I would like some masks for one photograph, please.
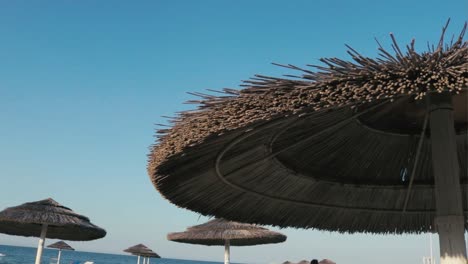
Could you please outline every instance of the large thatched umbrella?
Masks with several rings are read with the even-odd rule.
[[[225,89],[222,96],[201,95],[199,111],[185,112],[173,120],[173,128],[158,131],[159,138],[150,155],[148,171],[153,183],[160,193],[176,205],[201,213],[243,222],[344,232],[403,233],[439,232],[442,263],[466,263],[464,231],[468,226],[465,220],[468,207],[467,143],[468,44],[464,39],[466,24],[460,36],[448,45],[444,43],[443,34],[438,45],[423,53],[417,53],[413,41],[404,53],[398,46],[392,34],[394,55],[380,47],[380,58],[374,59],[363,56],[350,47],[348,52],[355,62],[350,62],[335,58],[320,59],[326,66],[317,66],[318,72],[289,65],[285,66],[303,73],[294,79],[259,76],[246,82],[244,90]]]
[[[58,250],[57,264],[60,264],[61,252],[63,250],[74,250],[74,248],[73,248],[69,245],[63,241],[58,241],[58,242],[51,244],[46,247],[51,248],[59,249]]]
[[[39,264],[41,259],[45,238],[70,240],[77,241],[85,241],[98,239],[103,237],[107,234],[105,230],[91,223],[88,217],[73,212],[70,208],[63,206],[50,198],[48,199],[27,203],[17,206],[7,208],[0,212],[0,233],[12,235],[40,237],[35,264]]]
[[[149,262],[149,258],[159,258],[161,257],[143,244],[137,244],[137,245],[130,247],[124,250],[124,252],[130,253],[133,255],[134,255],[138,256],[137,263],[139,264],[140,262],[140,257],[143,257],[143,264],[145,264],[146,260],[145,258],[148,258],[148,264]]]
[[[167,235],[167,239],[172,241],[184,243],[207,245],[208,246],[225,246],[225,264],[230,263],[230,245],[237,246],[247,246],[264,244],[279,243],[286,241],[286,236],[280,233],[271,231],[265,228],[254,225],[247,224],[229,221],[222,219],[214,219],[203,224],[190,227],[185,232],[170,233]]]

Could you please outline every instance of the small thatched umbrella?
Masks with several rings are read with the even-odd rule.
[[[48,199],[27,203],[14,207],[7,208],[0,212],[0,233],[12,235],[40,237],[35,264],[40,264],[45,238],[70,240],[75,241],[85,241],[98,239],[103,237],[107,234],[105,230],[91,223],[88,217],[73,212],[70,208],[63,206],[50,198]]]
[[[75,249],[63,241],[58,241],[58,242],[51,244],[46,247],[51,248],[59,249],[58,250],[57,264],[60,264],[61,252],[63,250],[69,250],[73,251]]]
[[[394,55],[380,47],[380,57],[375,59],[363,56],[350,47],[348,52],[355,62],[332,58],[320,59],[326,66],[316,66],[319,70],[302,69],[291,65],[285,66],[301,73],[294,79],[260,76],[247,81],[243,90],[224,89],[225,95],[201,95],[199,111],[185,112],[173,120],[173,127],[158,131],[159,138],[150,155],[148,171],[154,185],[162,195],[177,205],[204,214],[249,223],[257,223],[287,227],[312,228],[337,232],[404,233],[439,232],[442,263],[466,264],[464,232],[468,226],[465,220],[468,209],[468,179],[467,138],[468,42],[464,41],[465,25],[460,36],[448,45],[444,43],[443,33],[438,45],[423,53],[416,52],[414,42],[408,45],[406,53],[401,50],[392,35]]]
[[[146,257],[159,258],[161,257],[143,244],[137,244],[137,245],[130,247],[129,248],[124,250],[124,252],[130,253],[133,255],[134,255],[138,256],[137,263],[139,264],[140,262],[140,257],[143,257],[143,264],[145,264],[146,260],[145,259]],[[149,264],[149,260],[148,258],[148,262]]]
[[[150,258],[160,258],[160,256],[156,253],[151,250],[148,252],[142,253],[141,256],[144,257],[143,264],[150,264]],[[145,263],[145,259],[146,257],[146,261]]]
[[[171,233],[167,234],[167,239],[172,241],[184,243],[207,245],[208,246],[225,246],[225,264],[230,263],[230,245],[237,246],[247,246],[263,244],[280,243],[286,241],[286,236],[280,233],[271,231],[265,228],[254,225],[247,224],[229,221],[222,219],[215,219],[206,223],[190,227],[185,232]]]
[[[137,261],[138,264],[140,263],[140,257],[143,252],[148,252],[150,249],[144,245],[142,244],[137,244],[137,245],[130,247],[122,251],[133,254],[134,255],[138,256]]]

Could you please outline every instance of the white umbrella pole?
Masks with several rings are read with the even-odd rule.
[[[61,253],[61,249],[59,249],[57,261],[57,264],[60,264]]]
[[[147,260],[147,264],[150,264],[150,257],[148,257]]]
[[[435,227],[439,235],[441,264],[466,264],[466,245],[464,236],[465,228],[465,219],[463,209],[463,203],[460,182],[460,169],[454,124],[453,109],[451,95],[447,93],[430,95],[430,130],[433,172],[435,183],[434,189],[436,208]]]
[[[43,224],[42,227],[39,241],[38,246],[37,253],[36,257],[35,264],[40,264],[41,262],[42,253],[44,246],[47,230],[48,225],[47,224]]]
[[[433,246],[432,235],[432,231],[430,234],[430,253],[431,263],[429,264],[435,264],[433,256]]]
[[[137,264],[140,264],[140,255],[138,255]]]
[[[230,262],[230,242],[229,240],[225,240],[225,249],[224,260],[224,264],[229,264]]]

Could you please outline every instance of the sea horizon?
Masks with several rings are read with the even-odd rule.
[[[125,264],[136,263],[137,256],[123,253],[113,253],[95,252],[75,250],[76,251],[69,251],[63,250],[60,263],[64,264],[77,263],[83,263],[86,261],[91,261],[95,264]],[[20,264],[33,263],[35,258],[37,248],[29,246],[21,246],[0,244],[0,253],[5,256],[0,255],[0,264]],[[162,258],[151,258],[150,262],[157,264],[215,264],[224,263],[221,261],[199,260],[168,258],[160,257]],[[56,263],[56,259],[58,252],[56,249],[44,248],[41,264],[47,264]]]

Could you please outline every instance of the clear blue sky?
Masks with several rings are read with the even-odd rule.
[[[181,104],[192,97],[185,92],[238,87],[240,81],[258,73],[278,76],[288,72],[269,63],[316,64],[319,57],[346,57],[344,43],[349,44],[366,55],[376,56],[375,36],[389,47],[388,33],[394,32],[401,44],[406,44],[414,37],[420,50],[424,50],[427,42],[437,43],[441,28],[448,18],[452,18],[449,34],[458,33],[467,17],[468,4],[466,0],[428,0],[424,1],[388,0],[231,1],[210,0],[100,1],[92,0],[32,1],[0,1],[0,210],[6,207],[50,197],[82,214],[89,216],[93,222],[107,229],[109,235],[98,241],[73,243],[78,250],[119,253],[122,249],[140,242],[146,244],[164,257],[211,260],[222,260],[222,248],[197,246],[168,242],[165,237],[168,232],[183,230],[187,226],[205,222],[195,213],[178,208],[162,198],[151,184],[146,173],[146,156],[153,139],[155,124],[167,122],[162,117],[194,106]],[[308,230],[283,229],[289,240],[280,245],[232,248],[232,261],[251,263],[281,263],[285,261],[327,257],[341,263],[411,264],[420,262],[423,255],[428,255],[428,235],[415,236],[347,235]],[[37,239],[0,235],[0,244],[36,246]]]

